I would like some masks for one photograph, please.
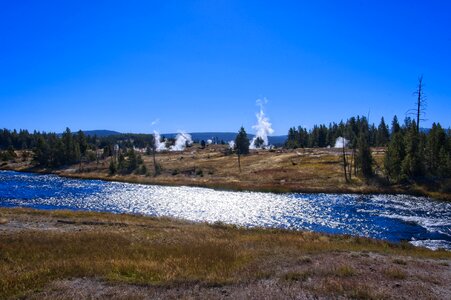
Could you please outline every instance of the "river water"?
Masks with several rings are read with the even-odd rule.
[[[275,194],[271,193],[222,191],[205,188],[146,185],[90,180],[69,179],[52,175],[43,175],[5,171],[0,171],[0,207],[28,207],[40,209],[64,209],[141,214],[155,216],[170,216],[194,221],[221,222],[250,227],[258,226],[346,234],[376,238],[394,242],[407,241],[417,246],[424,246],[432,249],[443,248],[451,250],[451,203],[426,198],[403,195],[312,194],[296,193]]]

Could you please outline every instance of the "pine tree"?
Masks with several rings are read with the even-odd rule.
[[[257,148],[260,148],[262,145],[263,147],[264,141],[261,137],[257,137],[254,142],[254,146]]]
[[[87,139],[83,131],[81,130],[79,130],[76,136],[76,139],[79,145],[80,151],[81,156],[85,156],[88,148],[88,144]]]
[[[112,175],[116,174],[117,170],[117,167],[114,159],[111,159],[110,162],[109,167],[109,171],[110,175]]]
[[[43,166],[47,166],[49,162],[49,154],[50,150],[48,145],[44,138],[41,136],[39,136],[36,147],[34,150],[34,159],[39,165]]]
[[[361,132],[359,136],[357,145],[358,149],[356,158],[356,162],[362,176],[366,178],[370,178],[373,175],[372,166],[373,159],[372,158],[371,151],[368,144],[368,139],[367,135],[363,132]]]
[[[400,131],[400,125],[397,117],[396,114],[393,118],[391,126],[391,134],[394,134]]]
[[[415,121],[406,122],[409,126],[405,135],[404,139],[405,149],[406,155],[402,163],[402,173],[410,178],[415,178],[424,175],[423,158],[422,146],[420,143],[420,137]]]
[[[127,171],[130,173],[137,169],[138,167],[138,158],[133,148],[131,148],[128,154],[128,162]]]
[[[404,140],[402,133],[398,131],[393,134],[389,144],[385,155],[384,164],[386,174],[391,181],[395,182],[399,182],[401,178],[401,164],[405,157]]]
[[[440,159],[440,152],[442,149],[442,147],[446,154],[446,134],[440,124],[433,123],[432,127],[430,131],[427,136],[426,149],[426,162],[428,173],[433,175],[437,175],[439,166],[443,163],[447,164]]]
[[[389,140],[389,131],[387,125],[386,125],[383,117],[382,117],[379,125],[377,131],[376,142],[377,146],[386,146]]]
[[[249,153],[249,150],[250,142],[244,127],[241,127],[235,139],[235,144],[236,152],[238,156],[238,162],[240,173],[241,171],[241,163],[240,161],[241,155],[245,155]]]

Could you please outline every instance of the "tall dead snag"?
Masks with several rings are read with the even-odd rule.
[[[347,176],[347,165],[345,149],[345,145],[344,138],[343,139],[342,147],[343,157],[343,164],[344,174],[346,182],[347,183],[349,183],[349,180]]]
[[[418,85],[417,96],[417,132],[419,132],[420,124],[420,115],[425,113],[424,109],[425,103],[425,98],[423,93],[422,84],[423,76],[420,76]]]
[[[419,132],[420,128],[420,121],[424,121],[426,119],[422,119],[421,116],[425,115],[426,102],[426,98],[424,94],[423,85],[423,76],[421,75],[418,79],[418,86],[417,90],[413,93],[417,96],[417,100],[415,104],[417,108],[409,110],[407,113],[416,116],[416,120],[417,132]]]

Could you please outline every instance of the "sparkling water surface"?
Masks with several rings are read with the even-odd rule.
[[[0,171],[0,207],[28,207],[40,209],[64,209],[141,214],[156,216],[170,216],[194,221],[221,222],[250,227],[254,226],[309,230],[321,232],[346,234],[376,238],[397,242],[405,240],[417,246],[423,246],[433,249],[444,248],[451,251],[451,203],[426,198],[403,195],[312,194],[294,193],[277,194],[271,193],[222,191],[205,188],[146,185],[102,181],[70,179],[51,175],[42,175],[9,171]]]

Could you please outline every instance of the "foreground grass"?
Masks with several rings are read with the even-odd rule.
[[[449,270],[450,251],[433,251],[404,244],[397,245],[375,240],[337,235],[324,235],[315,233],[257,229],[248,230],[220,224],[196,224],[172,219],[84,212],[56,211],[40,211],[24,209],[2,209],[0,215],[9,222],[0,226],[0,299],[11,298],[37,293],[54,281],[75,278],[98,278],[107,282],[170,287],[199,285],[205,287],[232,286],[270,278],[281,282],[282,286],[292,286],[293,282],[304,282],[313,277],[314,284],[302,286],[315,295],[341,294],[348,297],[377,298],[386,293],[361,283],[369,280],[362,265],[373,259],[370,255],[377,254],[386,262],[387,266],[375,264],[376,274],[389,282],[406,279],[409,269],[419,262],[407,263],[410,259],[425,261]]]

